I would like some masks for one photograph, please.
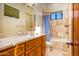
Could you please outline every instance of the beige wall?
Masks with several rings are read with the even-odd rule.
[[[7,34],[7,36],[8,36],[12,34],[12,35],[15,35],[16,33],[18,33],[18,32],[25,32],[27,28],[26,28],[26,25],[28,25],[28,22],[30,22],[30,20],[28,21],[28,17],[25,15],[28,14],[28,13],[32,15],[32,8],[31,8],[24,4],[20,4],[19,2],[18,4],[7,4],[7,5],[11,6],[19,10],[19,16],[20,18],[18,19],[17,18],[9,17],[8,16],[4,16],[4,4],[0,4],[0,14],[1,14],[2,18],[0,18],[1,21],[0,22],[2,23],[0,25],[2,26],[0,27],[3,30],[1,32]],[[28,22],[27,22],[28,21]]]

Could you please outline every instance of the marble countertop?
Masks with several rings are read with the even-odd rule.
[[[34,38],[40,37],[41,36],[46,34],[41,34],[39,35],[30,35],[32,36],[22,35],[16,36],[4,38],[0,38],[0,50],[13,46],[14,46],[19,43],[31,40]]]

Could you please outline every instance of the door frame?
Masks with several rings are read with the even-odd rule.
[[[79,6],[79,3],[72,3],[72,13],[73,15],[72,15],[72,28],[71,29],[72,29],[72,32],[71,33],[72,33],[72,43],[71,43],[71,46],[72,46],[72,56],[79,56],[79,44],[78,43],[79,43],[79,37],[78,36],[75,36],[78,35],[79,32],[77,32],[76,30],[78,30],[79,28],[78,28],[79,25],[78,25],[78,23],[74,23],[79,21],[78,19],[79,19],[79,15],[74,16],[74,15],[79,13],[79,7],[78,6]],[[77,11],[76,13],[75,11]],[[75,27],[75,26],[77,26]],[[75,34],[77,34],[75,35]],[[76,17],[76,18],[75,18]],[[78,21],[77,20],[78,20]],[[76,24],[76,25],[75,24]],[[75,29],[76,28],[76,29]],[[76,32],[75,32],[76,31]]]
[[[72,3],[72,11],[71,9],[72,13],[72,23],[71,21],[72,25],[71,23],[72,29],[71,27],[72,31],[71,29],[72,39],[71,37],[72,41],[73,44],[74,40],[74,8],[73,10],[74,6],[74,3]],[[74,47],[75,46],[71,45],[71,55],[74,56]]]

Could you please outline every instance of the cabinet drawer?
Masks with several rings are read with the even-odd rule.
[[[26,42],[26,50],[28,50],[37,45],[37,44],[41,44],[41,38],[36,38],[30,41]]]
[[[15,50],[16,50],[16,54],[17,56],[24,55],[25,49],[25,44],[23,43],[21,44],[17,44]]]
[[[0,56],[14,56],[14,48],[10,48],[10,49],[4,51],[0,53]]]

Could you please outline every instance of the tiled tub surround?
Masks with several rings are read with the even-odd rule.
[[[39,39],[44,37],[41,37],[46,35],[44,34],[39,34],[41,35],[37,35],[29,36],[23,35],[11,37],[5,38],[1,38],[0,41],[0,51],[6,49],[10,47],[15,46],[18,44],[25,42],[27,42],[33,40],[37,38],[38,42],[40,40],[41,43],[42,41]],[[35,42],[36,42],[36,41],[35,40]],[[40,47],[40,49],[41,49],[41,48]]]
[[[46,48],[46,56],[70,56],[71,54],[71,46],[68,46],[67,43],[70,42],[72,42],[68,40],[63,38],[52,38],[50,42],[51,42],[51,48],[49,47]]]

